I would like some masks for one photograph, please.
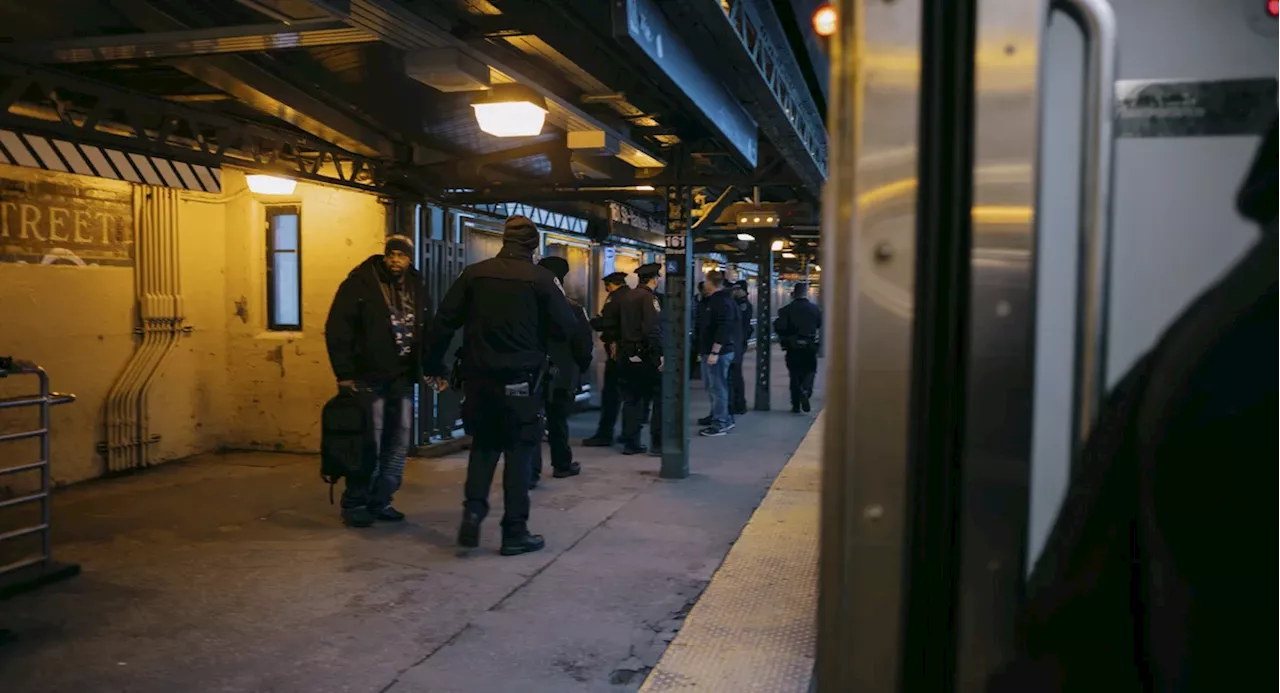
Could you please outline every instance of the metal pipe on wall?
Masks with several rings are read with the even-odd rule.
[[[159,440],[152,436],[150,428],[149,394],[156,375],[160,372],[176,349],[182,333],[184,320],[181,292],[179,244],[179,192],[165,188],[154,188],[151,193],[157,227],[157,261],[158,289],[156,297],[158,316],[156,321],[159,346],[159,355],[154,366],[142,380],[136,400],[137,414],[136,434],[137,448],[135,463],[138,467],[150,466],[152,445]]]

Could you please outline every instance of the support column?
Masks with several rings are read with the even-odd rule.
[[[665,299],[662,306],[663,347],[664,367],[662,375],[661,413],[663,428],[660,478],[681,479],[689,475],[689,428],[687,406],[689,398],[689,353],[691,325],[691,316],[688,277],[692,274],[691,201],[689,187],[672,186],[667,188],[667,223],[664,267],[665,283]]]
[[[772,345],[773,341],[772,310],[773,269],[772,234],[759,234],[757,243],[759,254],[758,263],[757,294],[756,355],[757,359],[754,409],[758,411],[769,411],[771,407],[770,397]]]

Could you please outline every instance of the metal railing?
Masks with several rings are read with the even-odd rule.
[[[75,402],[75,395],[50,392],[48,375],[43,368],[15,365],[8,370],[0,369],[0,378],[12,375],[36,375],[39,383],[39,394],[0,398],[0,410],[34,407],[39,408],[39,422],[36,428],[0,434],[0,443],[4,443],[35,438],[39,439],[39,460],[8,467],[0,467],[0,477],[31,471],[40,471],[39,491],[0,500],[0,509],[8,508],[38,502],[42,508],[37,523],[22,526],[0,533],[0,543],[39,533],[41,540],[39,555],[25,557],[0,567],[0,580],[17,571],[35,566],[48,567],[51,563],[51,477],[49,464],[50,452],[50,410],[53,405]]]

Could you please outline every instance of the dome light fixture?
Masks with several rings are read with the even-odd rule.
[[[541,133],[548,112],[545,98],[533,89],[517,83],[497,84],[478,101],[472,104],[479,128],[486,133],[499,137],[522,137],[535,136]]]

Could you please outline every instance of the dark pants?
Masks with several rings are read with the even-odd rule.
[[[412,408],[408,385],[358,384],[358,388],[368,393],[374,430],[373,435],[377,443],[377,456],[373,468],[367,477],[347,477],[341,503],[343,510],[364,507],[377,512],[391,504],[394,494],[401,486],[411,434]]]
[[[601,408],[600,417],[595,436],[602,439],[606,438],[612,440],[615,426],[617,422],[621,405],[621,398],[618,373],[619,369],[618,363],[612,359],[607,359],[605,363],[603,388],[601,395]]]
[[[546,404],[546,430],[551,460],[552,469],[567,469],[573,464],[573,454],[569,439],[568,418],[574,399],[568,392],[558,390]],[[531,478],[535,481],[540,478],[543,470],[543,461],[541,444],[537,449],[531,471]]]
[[[740,349],[730,365],[729,372],[730,396],[730,413],[745,413],[748,409],[747,404],[743,366],[746,354],[744,349]]]
[[[620,381],[623,398],[622,425],[622,442],[639,445],[642,426],[647,419],[650,423],[650,439],[652,447],[661,447],[662,421],[660,402],[661,386],[661,375],[654,366],[646,364],[637,365],[627,364],[619,364],[622,371]]]
[[[504,513],[501,523],[505,537],[520,537],[526,533],[530,506],[528,486],[532,467],[539,449],[544,425],[542,395],[535,388],[527,387],[522,395],[509,394],[506,382],[477,379],[464,384],[463,417],[472,440],[464,492],[464,509],[483,519],[489,511],[488,495],[499,458],[504,460],[503,479]],[[533,381],[531,377],[510,385],[527,384]]]
[[[802,400],[810,398],[813,392],[815,374],[817,369],[817,352],[813,349],[799,349],[793,348],[786,352],[785,361],[789,374],[791,403],[793,408],[799,407]]]
[[[489,509],[488,496],[499,458],[504,458],[502,483],[504,500],[504,512],[501,524],[504,536],[519,537],[526,533],[530,509],[528,482],[530,467],[540,445],[536,443],[518,440],[502,448],[499,443],[474,436],[468,462],[466,482],[464,488],[464,509],[482,519],[487,516]]]

